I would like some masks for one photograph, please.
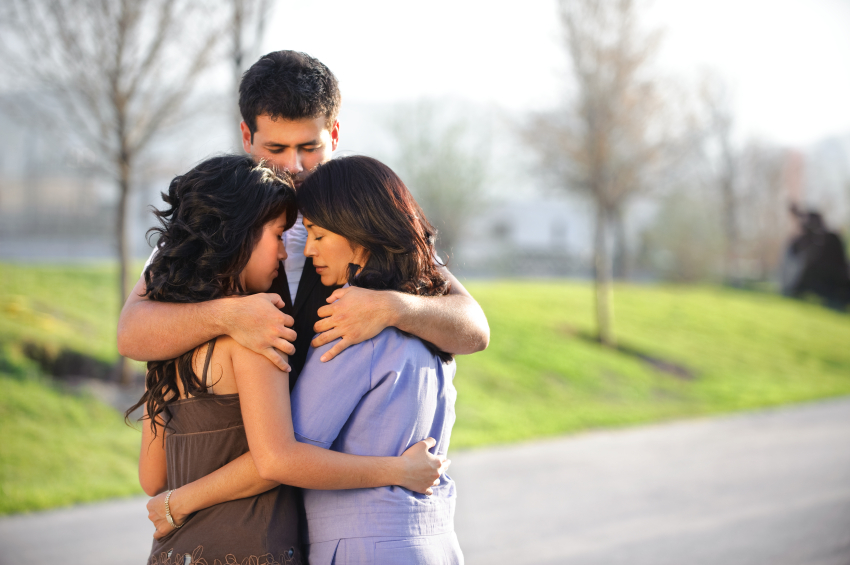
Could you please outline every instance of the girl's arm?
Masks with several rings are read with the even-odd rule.
[[[169,501],[169,506],[174,522],[181,525],[191,513],[225,502],[257,495],[277,486],[279,483],[266,480],[260,477],[250,453],[246,453],[208,475],[174,490]],[[155,538],[158,539],[170,533],[173,529],[166,519],[164,502],[165,493],[163,492],[150,500],[147,505],[150,519],[156,528]]]
[[[165,436],[164,427],[158,419],[156,423],[157,432],[155,438],[150,427],[150,422],[147,418],[146,406],[143,406],[142,435],[141,448],[139,462],[139,480],[144,492],[151,496],[157,495],[165,490],[167,485],[167,478],[165,448]]]
[[[424,455],[412,448],[408,457],[366,457],[336,452],[296,441],[293,428],[287,376],[264,357],[231,341],[230,349],[250,451],[261,478],[304,488],[327,490],[369,488],[392,485],[399,485],[414,491],[430,493],[430,488],[439,478],[444,466],[440,458],[427,453],[427,447],[421,442],[417,445]],[[414,458],[418,455],[430,456],[425,465],[414,465]]]
[[[174,490],[168,503],[175,523],[181,524],[189,514],[217,504],[262,493],[282,483],[309,488],[330,490],[398,485],[423,494],[432,494],[431,488],[451,463],[427,451],[436,443],[431,437],[412,446],[400,457],[367,457],[338,453],[295,441],[291,418],[288,374],[280,371],[263,357],[240,346],[229,338],[220,337],[217,348],[230,348],[240,396],[240,402],[251,451],[204,477]],[[158,530],[154,537],[159,538],[173,530],[165,519],[164,493],[151,499],[148,504],[149,517]],[[263,479],[255,463],[259,450],[266,450],[260,457],[271,469],[265,470],[274,476]]]

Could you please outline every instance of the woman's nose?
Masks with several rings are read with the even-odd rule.
[[[308,237],[308,240],[305,245],[304,251],[304,255],[308,257],[311,257],[315,255],[314,248],[313,250],[313,245]]]

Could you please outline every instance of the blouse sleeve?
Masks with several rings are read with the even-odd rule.
[[[330,361],[323,363],[319,359],[336,341],[327,344],[319,348],[311,348],[303,370],[298,379],[291,396],[293,426],[296,438],[299,442],[312,444],[326,449],[330,448],[361,399],[371,388],[371,372],[374,346],[371,339],[346,349]]]

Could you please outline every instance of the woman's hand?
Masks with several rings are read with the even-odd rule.
[[[448,468],[451,462],[443,457],[432,454],[429,450],[436,444],[436,440],[430,437],[415,444],[406,450],[400,457],[403,467],[403,480],[397,484],[403,487],[418,493],[429,495],[433,494],[432,487],[439,485],[441,476]]]
[[[160,539],[175,531],[166,518],[165,507],[165,499],[167,492],[166,491],[150,499],[147,504],[147,508],[149,512],[149,518],[155,527],[154,539]],[[175,489],[169,501],[169,508],[175,524],[182,525],[185,521],[186,515],[179,512],[178,508],[175,508],[175,501],[178,491]]]

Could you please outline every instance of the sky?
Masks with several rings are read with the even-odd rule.
[[[516,112],[554,107],[567,88],[568,67],[561,41],[555,0],[533,0],[504,4],[475,0],[434,1],[426,3],[368,0],[353,2],[327,0],[319,4],[279,1],[264,42],[263,50],[294,49],[309,53],[326,63],[339,78],[345,101],[381,105],[427,98],[455,98]],[[734,98],[740,137],[756,137],[799,148],[830,136],[850,133],[850,0],[654,0],[643,13],[646,28],[663,29],[664,37],[656,61],[659,74],[691,84],[701,69],[711,69],[729,82]]]

